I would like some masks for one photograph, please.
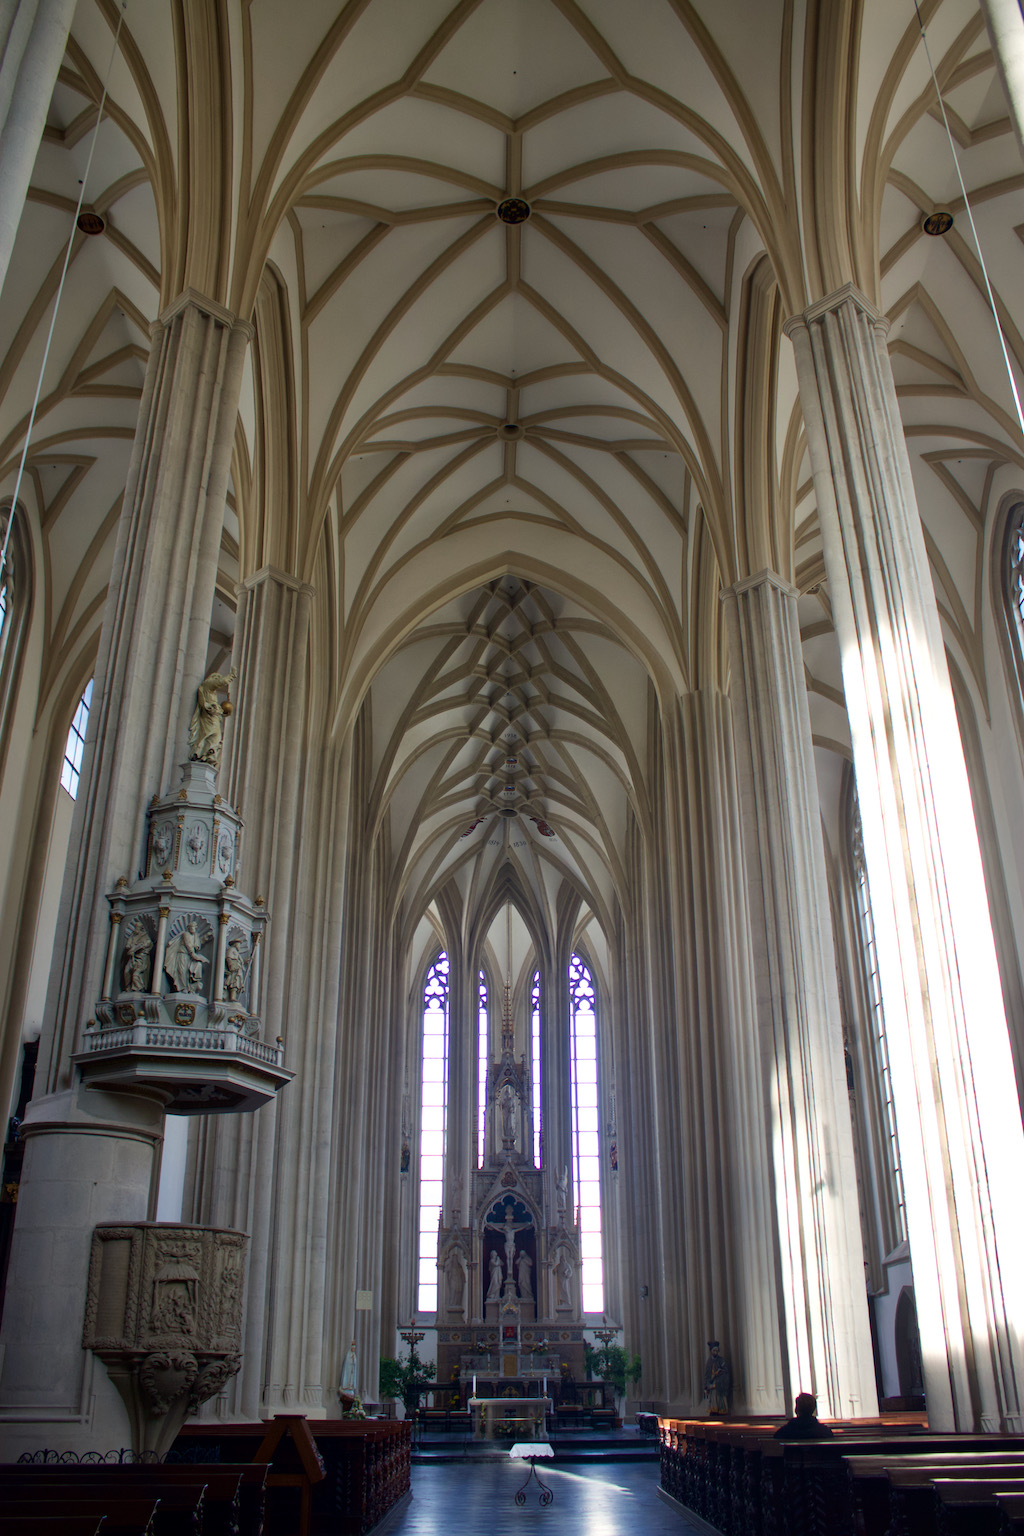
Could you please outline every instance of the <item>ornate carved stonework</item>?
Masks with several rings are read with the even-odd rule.
[[[136,1223],[103,1225],[94,1230],[82,1344],[98,1353],[126,1404],[132,1423],[133,1449],[163,1454],[176,1436],[185,1418],[222,1387],[240,1367],[241,1315],[247,1236],[237,1231],[165,1223]]]
[[[164,1090],[169,1111],[183,1114],[253,1110],[269,1100],[290,1078],[279,1042],[264,1042],[260,982],[261,944],[269,916],[260,897],[253,902],[236,886],[241,819],[216,790],[216,768],[205,761],[182,764],[183,784],[176,792],[154,799],[147,809],[146,870],[134,883],[122,876],[110,897],[110,929],[102,992],[75,1059],[84,1078],[100,1086],[127,1088],[145,1085]]]

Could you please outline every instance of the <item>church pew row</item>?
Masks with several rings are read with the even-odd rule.
[[[915,1456],[868,1456],[845,1459],[850,1487],[853,1526],[860,1536],[885,1536],[896,1519],[902,1522],[919,1518],[922,1509],[927,1519],[935,1520],[934,1502],[929,1489],[938,1479],[1013,1480],[1024,1476],[1024,1451],[963,1451],[942,1455],[931,1453]]]
[[[181,1530],[195,1536],[262,1536],[267,1467],[240,1466],[146,1465],[30,1465],[0,1466],[0,1536],[6,1536],[6,1520],[15,1508],[31,1504],[42,1513],[42,1506],[58,1502],[65,1511],[86,1512],[97,1508],[105,1518],[102,1527],[105,1536],[116,1528],[133,1526],[128,1505],[137,1513],[144,1503],[148,1505],[154,1536]]]
[[[1024,1452],[1024,1437],[981,1435],[935,1435],[905,1422],[853,1421],[833,1424],[835,1439],[816,1441],[780,1441],[772,1438],[779,1421],[712,1422],[662,1419],[660,1424],[663,1491],[728,1536],[860,1536],[863,1516],[856,1505],[857,1481],[848,1469],[862,1458],[901,1460],[920,1456],[953,1457],[976,1451],[981,1454]]]
[[[7,1536],[102,1536],[105,1528],[108,1534],[113,1528],[106,1525],[104,1516],[98,1520],[93,1517],[63,1514],[56,1516],[34,1514],[22,1520],[11,1519],[0,1513],[0,1530]]]
[[[300,1420],[312,1437],[324,1474],[305,1491],[309,1536],[361,1536],[379,1523],[393,1506],[409,1493],[411,1482],[411,1426],[408,1421],[390,1420]],[[219,1457],[224,1463],[256,1458],[274,1420],[255,1424],[187,1424],[174,1445],[174,1454]],[[296,1493],[292,1488],[273,1486],[302,1472],[294,1441],[287,1437],[274,1452],[269,1467],[266,1536],[290,1536],[295,1528]]]

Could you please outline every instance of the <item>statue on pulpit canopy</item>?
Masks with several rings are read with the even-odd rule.
[[[237,669],[232,667],[228,674],[210,673],[197,688],[195,709],[190,723],[188,738],[190,760],[208,763],[216,768],[220,766],[224,716],[231,713],[230,700],[221,705],[218,695],[227,692],[231,684],[237,677]]]

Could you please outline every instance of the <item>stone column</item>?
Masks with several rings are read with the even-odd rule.
[[[76,0],[0,0],[0,290],[5,280],[57,76],[63,58]]]
[[[1006,94],[1011,120],[1020,150],[1024,156],[1024,21],[1019,0],[980,0],[980,7],[985,19],[999,75]]]
[[[678,784],[683,817],[682,902],[689,975],[681,983],[686,1002],[680,1085],[685,1098],[678,1118],[686,1127],[686,1193],[682,1206],[690,1215],[685,1239],[690,1268],[685,1299],[691,1309],[699,1299],[699,1316],[692,1318],[687,1345],[699,1403],[708,1339],[717,1336],[734,1369],[733,1411],[760,1414],[785,1412],[772,1195],[761,1054],[750,957],[750,938],[729,701],[713,687],[692,692],[680,701]]]
[[[830,1415],[859,1416],[876,1412],[876,1394],[868,1320],[854,1158],[817,790],[794,590],[771,572],[762,572],[725,592],[735,736],[755,967],[756,1001],[766,1082],[768,1144],[775,1184],[780,1299],[784,1318],[787,1398],[800,1390],[814,1391]]]
[[[934,592],[885,341],[887,325],[862,295],[848,286],[786,324],[795,353],[850,723],[887,1033],[930,1422],[935,1429],[1022,1429],[1024,1262],[1019,1185],[1024,1139],[977,838]]]
[[[93,1423],[79,1330],[67,1324],[71,1294],[84,1301],[91,1232],[97,1219],[148,1219],[163,1117],[146,1097],[99,1092],[79,1085],[70,1057],[101,992],[109,926],[107,892],[140,864],[146,802],[171,783],[172,766],[183,757],[196,685],[203,674],[243,360],[250,329],[216,305],[188,291],[155,324],[106,606],[85,757],[54,949],[59,961],[50,986],[30,1123],[47,1129],[27,1142],[21,1193],[25,1211],[45,1209],[45,1220],[18,1216],[11,1270],[24,1281],[22,1304],[5,1312],[0,1421],[31,1420],[31,1443],[78,1449],[128,1444],[123,1407],[107,1417],[102,1398]],[[33,1400],[30,1361],[46,1356],[49,1374]],[[114,1194],[97,1216],[98,1191],[108,1187]],[[49,1198],[56,1181],[62,1185],[59,1199]]]

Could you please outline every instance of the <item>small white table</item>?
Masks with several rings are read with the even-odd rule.
[[[552,1446],[548,1443],[522,1442],[513,1445],[509,1452],[510,1460],[517,1459],[527,1460],[530,1464],[530,1470],[524,1482],[514,1495],[514,1502],[521,1507],[526,1503],[526,1490],[531,1478],[535,1478],[540,1488],[539,1503],[546,1508],[553,1500],[553,1491],[542,1480],[536,1470],[535,1461],[539,1458],[552,1458],[554,1454]]]

